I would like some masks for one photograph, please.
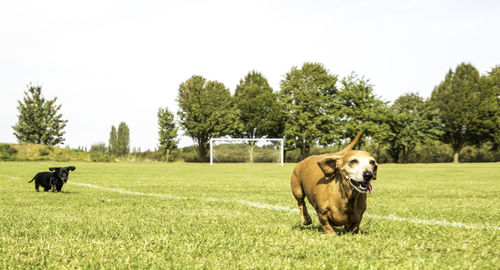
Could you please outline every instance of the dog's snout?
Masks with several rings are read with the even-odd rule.
[[[363,174],[363,179],[366,181],[368,181],[372,180],[373,176],[373,173],[370,171],[365,171]]]

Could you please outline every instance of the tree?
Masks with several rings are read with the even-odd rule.
[[[358,77],[354,72],[342,79],[339,94],[341,107],[337,113],[342,129],[337,137],[338,139],[342,140],[346,138],[353,138],[359,130],[363,130],[364,138],[373,138],[378,144],[376,156],[379,156],[381,143],[388,133],[388,127],[386,124],[386,119],[388,110],[387,103],[383,101],[375,95],[372,84],[366,79]],[[361,148],[362,141],[357,145]],[[342,145],[340,141],[337,145]]]
[[[338,124],[335,120],[335,114],[338,109],[338,104],[337,89],[335,85],[337,81],[337,76],[330,74],[320,63],[304,63],[301,69],[294,67],[286,74],[285,79],[281,81],[280,101],[285,112],[285,117],[284,133],[287,149],[299,148],[302,159],[310,155],[310,150],[312,146],[318,143],[325,145],[333,141],[340,128]]]
[[[444,80],[434,89],[431,99],[433,103],[439,110],[439,115],[442,122],[444,133],[441,139],[444,143],[450,144],[453,150],[453,163],[459,163],[459,151],[466,145],[478,145],[491,139],[492,134],[495,134],[495,121],[491,121],[489,117],[494,116],[496,107],[491,105],[498,102],[498,97],[493,94],[489,83],[481,78],[476,68],[470,64],[462,63],[456,67],[455,72],[450,69]]]
[[[109,154],[112,155],[116,155],[118,152],[118,148],[119,148],[117,143],[118,141],[117,137],[117,133],[116,129],[113,125],[111,129],[109,140]]]
[[[174,119],[174,115],[166,108],[159,108],[158,113],[159,137],[159,147],[158,151],[167,158],[164,159],[168,162],[170,153],[173,150],[177,148],[177,131],[178,129],[175,124]]]
[[[57,96],[50,100],[46,100],[41,93],[41,86],[33,85],[28,85],[28,92],[24,92],[25,96],[22,102],[18,100],[18,111],[19,109],[18,121],[15,126],[11,127],[14,129],[14,133],[19,143],[32,143],[48,145],[56,145],[62,143],[64,140],[63,136],[65,132],[63,130],[66,125],[67,121],[62,119],[62,114],[58,113],[62,105],[56,105]]]
[[[215,81],[207,81],[203,77],[195,75],[186,81],[180,84],[177,99],[179,106],[178,116],[182,127],[190,137],[194,140],[199,157],[203,161],[208,161],[209,141],[212,138],[238,133],[241,128],[241,124],[238,120],[238,111],[235,106],[229,90],[222,83]]]
[[[483,99],[485,100],[480,108],[480,115],[479,119],[483,121],[483,128],[487,129],[486,134],[487,140],[491,141],[493,145],[493,150],[497,150],[500,146],[500,65],[496,65],[486,76],[481,76],[481,86]]]
[[[401,156],[403,162],[407,162],[408,156],[415,148],[418,143],[423,143],[429,140],[437,140],[442,134],[442,132],[437,110],[432,107],[430,102],[425,100],[417,94],[411,93],[401,96],[394,102],[388,114],[386,123],[389,127],[389,131],[386,135],[385,141],[389,148],[389,152],[394,162],[398,162]]]
[[[279,107],[276,94],[273,93],[273,89],[269,85],[267,79],[260,73],[253,71],[248,73],[236,88],[234,98],[236,106],[239,111],[238,117],[242,125],[242,129],[234,135],[238,137],[251,138],[259,138],[266,137],[270,138],[281,137],[283,132],[283,125],[281,109]],[[250,157],[250,162],[253,162],[253,149],[256,141],[251,141],[247,144]]]
[[[118,127],[117,134],[117,155],[122,156],[127,155],[130,151],[130,140],[129,129],[125,122],[121,122]]]

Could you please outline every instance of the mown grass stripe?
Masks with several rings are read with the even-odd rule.
[[[68,183],[79,186],[119,193],[137,196],[144,196],[161,198],[185,200],[192,199],[213,202],[236,203],[257,208],[277,211],[298,212],[298,209],[291,208],[277,205],[273,205],[264,203],[241,200],[228,200],[216,198],[197,198],[172,195],[168,194],[148,193],[131,191],[123,189],[105,187],[91,184],[75,182],[68,182]],[[500,230],[499,226],[484,225],[476,224],[467,224],[459,222],[451,222],[444,220],[429,220],[414,218],[406,218],[393,215],[385,216],[367,213],[364,216],[369,218],[394,221],[436,226],[453,227],[457,228],[472,229]],[[5,175],[0,175],[0,177],[17,180],[22,180],[20,177]]]
[[[298,209],[294,209],[287,207],[277,205],[273,205],[264,203],[241,200],[228,200],[216,198],[196,198],[177,196],[166,194],[135,192],[122,189],[102,187],[100,186],[90,184],[71,182],[73,184],[87,187],[126,194],[142,196],[147,196],[164,198],[175,199],[194,199],[211,202],[236,203],[257,208],[277,211],[298,212]],[[451,227],[470,229],[485,229],[500,230],[500,227],[496,226],[473,224],[466,224],[458,222],[451,222],[444,220],[429,220],[414,218],[404,218],[393,215],[385,216],[367,213],[364,216],[369,218],[403,222],[428,225]]]

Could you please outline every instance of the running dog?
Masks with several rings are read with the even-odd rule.
[[[344,149],[336,153],[310,156],[297,164],[291,177],[291,189],[300,210],[302,224],[307,225],[312,223],[311,218],[307,210],[304,198],[306,197],[317,213],[321,226],[326,234],[337,234],[336,226],[344,226],[346,232],[358,233],[361,221],[366,208],[367,192],[372,193],[373,189],[370,181],[376,179],[377,169],[377,163],[370,153],[363,151],[351,150],[359,140],[362,132],[360,131],[352,142]]]
[[[33,179],[28,182],[29,183],[35,180],[35,188],[38,193],[39,191],[39,186],[43,187],[45,192],[50,190],[60,192],[63,185],[67,182],[70,170],[73,171],[76,169],[73,165],[68,167],[52,167],[48,169],[52,172],[40,172],[35,175]]]

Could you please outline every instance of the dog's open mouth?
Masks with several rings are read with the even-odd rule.
[[[369,194],[372,194],[373,190],[373,188],[370,182],[359,182],[352,179],[350,179],[350,182],[351,184],[358,192],[365,193],[368,191],[369,191]]]

